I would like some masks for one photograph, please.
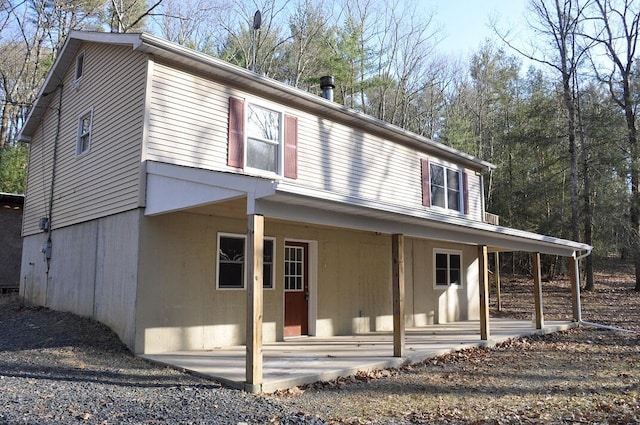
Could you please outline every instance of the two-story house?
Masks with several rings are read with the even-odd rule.
[[[259,363],[260,344],[299,335],[333,336],[389,329],[396,337],[396,355],[402,355],[403,327],[480,319],[484,338],[488,338],[487,252],[519,251],[569,256],[576,268],[578,259],[592,250],[588,245],[486,223],[482,178],[494,165],[335,103],[327,98],[308,93],[147,34],[71,33],[41,89],[20,136],[31,145],[23,228],[24,239],[20,294],[30,302],[95,318],[110,326],[134,353],[154,353],[247,344],[247,363]],[[324,79],[326,93],[331,93],[331,80]]]

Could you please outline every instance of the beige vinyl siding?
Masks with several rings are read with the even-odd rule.
[[[26,187],[25,205],[23,211],[23,235],[32,234],[39,231],[38,226],[39,218],[48,216],[53,152],[53,138],[56,128],[56,111],[49,107],[45,112],[42,123],[35,132],[29,145],[29,160]],[[59,99],[59,91],[50,95],[52,97],[50,105],[58,105]],[[45,142],[44,138],[45,133],[48,137]]]
[[[226,163],[227,149],[226,143],[228,99],[225,87],[209,80],[156,62],[153,69],[153,77],[151,97],[149,108],[149,126],[146,159],[205,169],[227,169]]]
[[[429,155],[416,149],[298,110],[281,105],[281,111],[298,117],[298,179],[285,179],[290,183],[364,200],[399,206],[422,208],[421,160]],[[154,67],[151,97],[146,159],[191,167],[223,171],[238,172],[227,164],[228,104],[230,95],[241,97],[250,102],[274,102],[216,82],[201,75],[194,75],[166,64],[155,62]],[[480,220],[482,216],[478,176],[469,170],[470,218]],[[456,168],[457,164],[443,163]]]
[[[298,166],[298,184],[357,198],[398,205],[418,207],[422,203],[421,186],[420,153],[402,145],[342,125],[304,114],[299,119]]]
[[[59,139],[52,225],[56,228],[69,225],[136,208],[139,200],[139,176],[144,110],[146,67],[146,56],[135,52],[129,47],[85,43],[77,53],[84,53],[84,72],[78,87],[74,88],[75,59],[64,76],[62,125]],[[76,157],[76,137],[79,117],[93,108],[92,132],[89,152]],[[49,164],[40,172],[37,155],[31,163],[39,176],[30,176],[27,197],[34,196],[36,203],[42,203],[41,198],[48,199],[49,194],[37,180],[42,179],[51,180],[51,165]],[[52,155],[56,115],[49,112],[45,119],[47,145],[45,149]],[[25,224],[25,232],[29,233],[37,230],[37,222],[30,219]],[[42,134],[32,141],[32,151],[42,150]],[[52,99],[50,106],[57,105],[57,99]]]
[[[481,176],[470,170],[467,170],[468,180],[468,189],[469,211],[469,218],[473,220],[482,221],[484,220],[484,214],[482,202],[483,193]]]

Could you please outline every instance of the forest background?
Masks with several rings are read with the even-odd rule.
[[[595,253],[584,260],[586,289],[593,289],[593,263],[615,255],[635,264],[635,289],[640,291],[640,153],[636,125],[640,86],[636,50],[640,26],[640,0],[528,0],[525,18],[528,26],[526,41],[509,23],[489,22],[499,41],[486,40],[465,58],[438,50],[444,32],[421,0],[93,0],[0,0],[0,192],[23,193],[28,159],[28,146],[16,139],[35,97],[70,32],[77,29],[116,32],[148,32],[304,90],[319,93],[319,77],[332,74],[336,82],[335,101],[498,165],[485,179],[486,210],[499,216],[502,225],[593,244]],[[527,271],[528,256],[509,255],[501,261],[515,271]],[[545,258],[545,273],[550,276],[565,270],[557,258]],[[254,31],[255,11],[261,11],[261,28]]]

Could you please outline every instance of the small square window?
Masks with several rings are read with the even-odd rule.
[[[434,287],[440,289],[445,289],[451,286],[458,287],[462,287],[462,263],[461,252],[457,251],[441,250],[434,252]]]
[[[77,140],[76,151],[76,155],[81,155],[89,151],[91,142],[92,128],[92,124],[93,110],[91,110],[81,116],[78,121]]]
[[[245,270],[246,236],[242,235],[224,235],[220,234],[218,237],[218,266],[217,289],[245,289],[246,275]],[[275,270],[274,266],[275,248],[274,238],[265,238],[263,242],[263,288],[268,289],[273,289],[274,275]]]

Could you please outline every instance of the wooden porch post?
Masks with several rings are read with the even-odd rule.
[[[535,314],[535,329],[543,329],[544,327],[542,292],[541,266],[540,259],[540,253],[534,252],[536,253],[532,253],[532,262],[534,282],[534,292]]]
[[[392,281],[393,290],[393,357],[403,357],[404,353],[405,335],[405,316],[404,312],[405,292],[404,259],[404,236],[401,234],[392,234],[392,252],[393,282]]]
[[[246,251],[247,289],[246,344],[246,377],[245,390],[254,393],[258,393],[262,391],[263,373],[262,340],[263,310],[263,249],[264,227],[264,216],[251,214],[248,217],[248,225]]]
[[[488,250],[486,245],[478,245],[478,252],[479,274],[479,282],[480,318],[480,328],[481,340],[488,341],[490,337],[489,314],[489,291],[488,280],[489,282],[488,273]]]
[[[497,311],[501,311],[501,290],[500,271],[499,256],[499,252],[496,251],[494,254],[494,271],[493,275],[495,280],[496,294],[496,307]]]
[[[569,257],[569,264],[571,285],[572,303],[573,321],[577,322],[581,322],[581,311],[580,288],[579,263],[575,256]]]

